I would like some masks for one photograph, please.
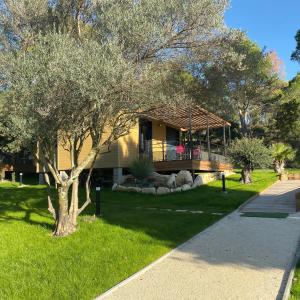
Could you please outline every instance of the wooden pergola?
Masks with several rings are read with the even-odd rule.
[[[217,128],[223,128],[223,135],[224,155],[226,155],[226,128],[228,128],[229,136],[229,143],[231,140],[231,129],[230,131],[231,124],[227,121],[195,104],[195,105],[179,107],[161,106],[148,111],[147,113],[143,113],[142,116],[152,120],[160,121],[168,125],[179,129],[182,131],[189,131],[189,136],[190,144],[192,144],[192,131],[207,130],[207,146],[209,157],[210,159],[211,155],[210,134],[210,129]]]
[[[189,107],[174,107],[162,106],[151,110],[143,115],[148,118],[163,122],[170,125],[178,128],[184,131],[191,130],[201,130],[209,128],[220,128],[226,126],[230,127],[232,125],[230,123],[218,116],[202,108],[198,105],[194,105]]]

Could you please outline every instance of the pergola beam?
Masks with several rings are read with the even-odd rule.
[[[142,114],[142,116],[155,120],[157,120],[178,128],[188,131],[189,130],[202,130],[207,128],[207,117],[209,120],[209,128],[219,128],[225,125],[229,126],[232,125],[225,120],[216,115],[205,110],[197,105],[193,105],[195,106],[179,108],[162,106],[151,110],[147,112]],[[193,112],[191,117],[190,112]]]

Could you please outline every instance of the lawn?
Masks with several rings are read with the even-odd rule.
[[[300,299],[300,260],[299,260],[296,267],[294,275],[293,282],[291,290],[290,297],[289,299],[292,300]]]
[[[300,174],[300,169],[286,169],[287,173],[290,174]]]
[[[0,299],[92,299],[153,261],[234,210],[250,197],[278,180],[272,171],[255,171],[254,176],[254,183],[246,186],[239,184],[238,175],[233,175],[227,181],[228,194],[221,193],[221,182],[217,181],[188,192],[157,197],[149,195],[126,193],[113,193],[107,189],[102,191],[102,217],[94,221],[86,215],[92,215],[94,211],[93,204],[79,220],[79,230],[74,234],[65,238],[55,238],[51,236],[53,222],[46,208],[45,186],[31,185],[21,188],[16,184],[8,183],[0,183]],[[202,214],[174,211],[184,209],[202,211]]]

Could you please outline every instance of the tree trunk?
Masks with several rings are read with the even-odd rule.
[[[276,173],[279,174],[283,174],[284,172],[285,167],[285,163],[281,161],[275,161],[274,168]]]
[[[240,109],[239,114],[241,128],[241,132],[242,136],[247,137],[249,134],[249,130],[247,120],[247,113],[243,113]]]
[[[251,169],[247,168],[243,168],[245,169],[242,169],[241,173],[241,177],[240,181],[244,184],[247,184],[252,183],[251,174]]]
[[[77,225],[78,207],[78,192],[79,184],[79,180],[78,178],[74,180],[72,187],[72,194],[71,205],[69,210],[69,214],[71,219],[71,221],[76,230]]]
[[[56,226],[53,235],[58,236],[64,236],[68,235],[72,233],[76,230],[76,226],[74,226],[73,221],[70,215],[69,216],[68,205],[68,195],[69,187],[67,186],[62,186],[58,188],[59,208],[56,221]]]

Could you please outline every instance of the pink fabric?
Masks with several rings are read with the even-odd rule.
[[[198,157],[200,154],[200,149],[194,149],[193,152],[193,156]]]
[[[182,145],[178,145],[180,146],[176,146],[176,153],[179,154],[183,154],[185,151],[185,147]]]

